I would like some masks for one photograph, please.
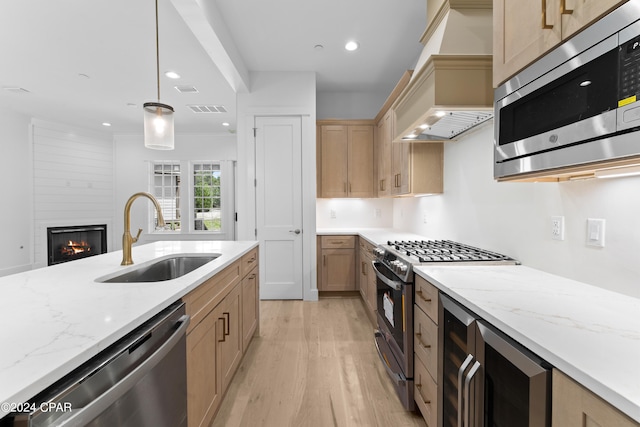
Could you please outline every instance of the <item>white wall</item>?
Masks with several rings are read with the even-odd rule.
[[[377,93],[351,92],[317,92],[317,119],[370,119],[377,115],[388,96],[387,92],[382,91]]]
[[[145,149],[142,134],[116,135],[114,139],[115,179],[115,192],[113,209],[114,219],[114,232],[117,237],[113,250],[118,250],[122,248],[121,237],[124,231],[124,206],[131,195],[141,191],[150,191],[150,162],[160,160],[209,160],[213,161],[224,160],[236,160],[236,135],[181,134],[177,133],[175,137],[175,149],[168,151]],[[143,233],[140,238],[139,244],[155,240],[187,240],[208,239],[212,237],[199,234],[189,234],[150,232],[148,212],[152,202],[145,199],[137,200],[132,206],[131,213],[131,227],[133,236],[138,228],[144,228]]]
[[[391,228],[393,225],[393,199],[387,198],[380,198],[378,199],[317,199],[316,206],[316,222],[318,228]]]
[[[399,229],[418,233],[430,238],[444,238],[454,240],[510,255],[526,265],[552,273],[640,298],[640,177],[555,183],[499,183],[493,180],[493,131],[492,122],[459,141],[445,144],[444,193],[435,197],[394,199],[394,226]],[[602,218],[606,220],[605,248],[586,247],[586,218]],[[565,216],[565,241],[551,239],[551,216]]]
[[[13,112],[1,110],[0,115],[0,148],[2,162],[3,176],[2,194],[0,205],[0,222],[3,226],[2,238],[0,248],[0,276],[16,273],[30,269],[32,262],[32,229],[33,221],[31,152],[30,137],[30,118],[26,116]]]
[[[316,100],[315,72],[251,72],[251,92],[238,94],[238,188],[242,189],[237,198],[238,210],[241,214],[238,219],[238,240],[255,240],[254,232],[256,225],[255,188],[253,184],[255,177],[255,156],[253,130],[255,117],[262,116],[295,115],[302,117],[302,175],[303,247],[303,299],[308,300],[317,300],[316,269],[315,261],[316,251],[315,237],[316,219],[315,215],[316,169],[315,154],[316,146],[315,142]]]

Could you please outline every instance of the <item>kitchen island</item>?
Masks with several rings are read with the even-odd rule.
[[[0,316],[2,350],[0,354],[0,403],[18,403],[26,401],[105,349],[131,331],[229,266],[257,246],[259,242],[213,241],[174,241],[153,243],[133,247],[134,266],[120,266],[123,252],[119,251],[0,278],[3,301]],[[215,260],[181,277],[167,281],[143,283],[98,283],[96,279],[138,268],[158,258],[184,253],[189,254],[221,254]],[[6,415],[5,404],[0,411],[0,418]]]
[[[551,364],[555,368],[636,422],[640,424],[640,376],[636,366],[640,358],[640,300],[634,298],[523,266],[450,266],[444,267],[418,266],[414,271],[437,288],[513,339]],[[556,400],[565,397],[554,394],[554,412],[558,409],[566,410],[566,404],[555,404]],[[622,425],[609,421],[608,425]]]

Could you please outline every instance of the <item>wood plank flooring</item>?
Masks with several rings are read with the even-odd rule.
[[[261,316],[260,337],[254,338],[232,382],[213,424],[214,427],[258,426],[262,427],[299,426],[314,427],[339,426],[427,426],[421,416],[404,410],[378,357],[373,340],[373,327],[366,314],[360,297],[321,298],[318,302],[290,301],[261,301],[260,310]]]

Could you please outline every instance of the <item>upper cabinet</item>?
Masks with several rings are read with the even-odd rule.
[[[498,86],[564,40],[576,33],[609,11],[626,2],[628,0],[494,0],[493,11],[494,34],[493,41],[493,87]]]
[[[374,128],[373,121],[366,121],[332,120],[332,121],[317,121],[317,141],[318,197],[325,198],[342,198],[346,197],[359,198],[366,198],[375,197],[374,186],[374,171],[375,167],[374,146]]]

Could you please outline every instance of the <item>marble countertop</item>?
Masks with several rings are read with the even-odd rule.
[[[134,246],[132,253],[135,264],[131,266],[120,266],[122,250],[0,278],[0,291],[2,295],[2,307],[0,311],[0,340],[2,347],[0,354],[0,403],[20,403],[28,400],[100,352],[242,256],[246,252],[257,246],[259,242],[217,241],[167,241]],[[165,256],[180,253],[218,253],[220,257],[198,269],[177,279],[148,283],[97,283],[95,279],[117,272],[125,272]],[[0,419],[7,414],[0,408]]]
[[[529,349],[636,421],[640,423],[640,372],[637,367],[640,359],[640,299],[634,298],[523,266],[450,266],[444,267],[423,266],[415,268],[416,273],[496,327]]]

